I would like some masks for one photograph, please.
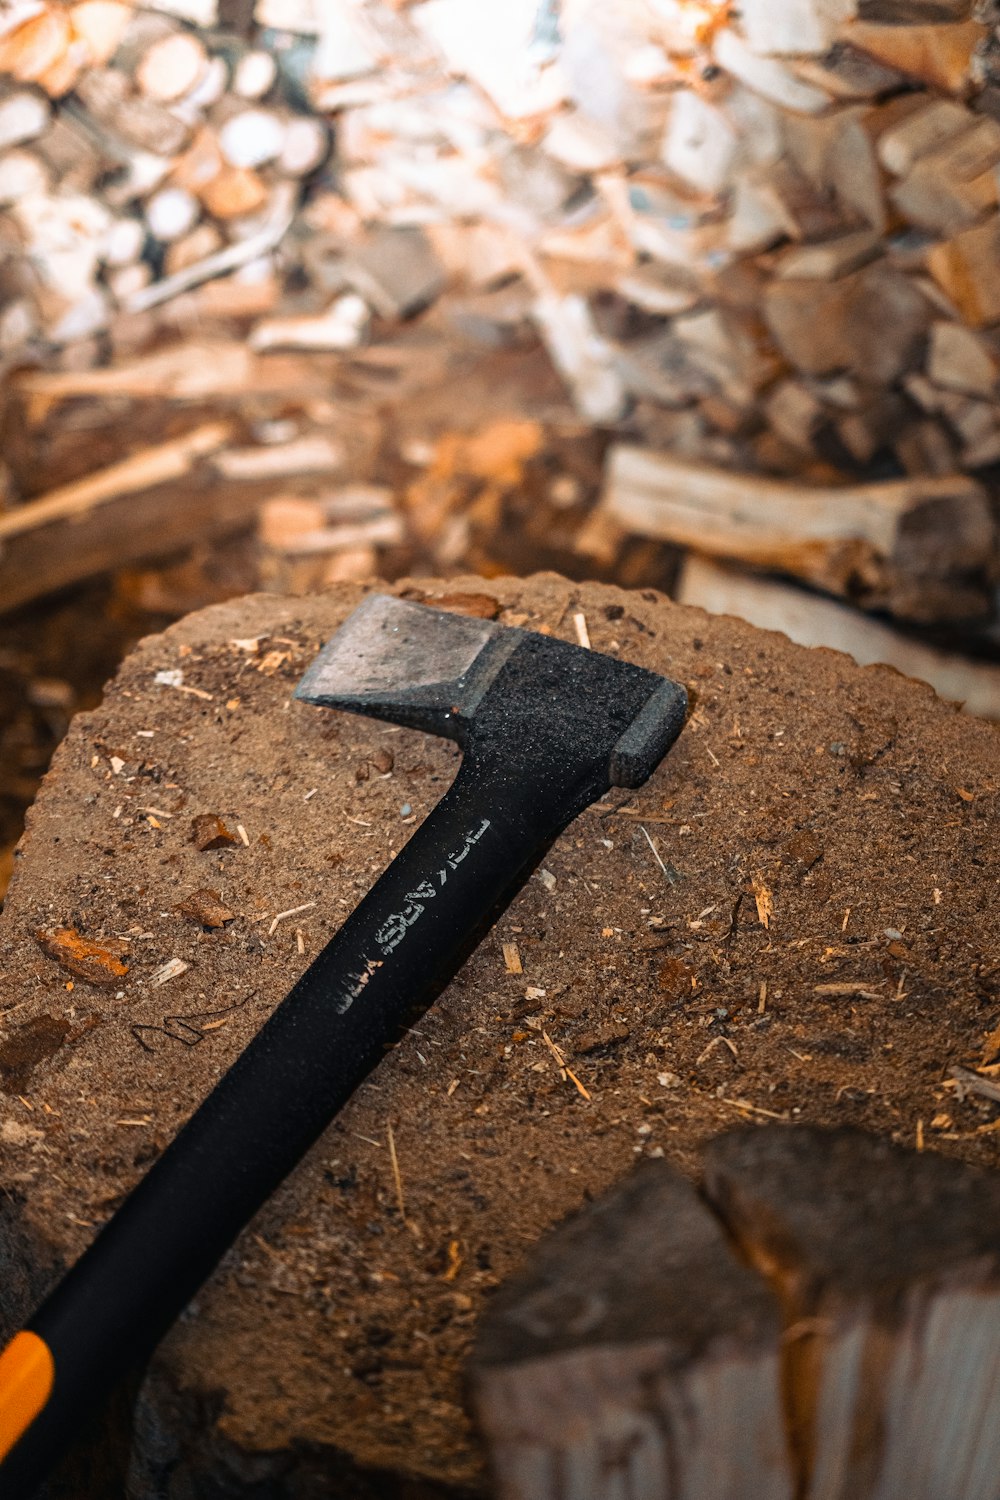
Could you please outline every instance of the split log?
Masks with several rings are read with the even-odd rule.
[[[156,399],[173,402],[201,402],[213,398],[226,402],[293,391],[297,394],[328,394],[333,362],[278,354],[256,355],[243,340],[191,338],[167,349],[99,369],[19,372],[11,378],[10,389],[26,402],[29,423],[46,416],[61,401],[82,397],[105,399],[125,396],[138,400]]]
[[[780,1389],[780,1316],[778,1303],[761,1279],[736,1260],[721,1226],[685,1179],[660,1162],[650,1162],[554,1232],[533,1252],[527,1271],[503,1288],[491,1304],[472,1356],[472,1395],[476,1414],[490,1450],[498,1500],[619,1500],[792,1500],[792,1475],[784,1445]]]
[[[611,449],[602,504],[611,516],[633,532],[688,547],[714,557],[736,559],[751,566],[785,572],[872,608],[885,608],[899,617],[921,622],[991,616],[990,588],[996,565],[996,530],[983,488],[967,477],[915,478],[833,489],[739,474],[625,445]]]
[[[145,449],[113,465],[0,515],[0,614],[55,590],[144,557],[161,555],[196,538],[232,528],[234,509],[231,495],[216,506],[193,485],[181,497],[175,489],[161,489],[189,476],[197,464],[227,441],[231,429],[224,423],[210,423],[169,442]]]
[[[1000,1451],[1000,1177],[856,1131],[768,1126],[734,1131],[710,1141],[705,1152],[703,1197],[664,1164],[648,1163],[549,1235],[490,1305],[471,1361],[473,1402],[490,1451],[499,1500],[619,1500],[783,1500],[995,1500]]]
[[[942,698],[962,704],[967,712],[1000,721],[1000,663],[977,660],[933,646],[896,630],[874,618],[829,599],[774,579],[753,575],[690,553],[684,561],[674,595],[679,603],[701,607],[710,613],[736,616],[760,628],[780,632],[799,645],[830,648],[847,654],[861,665],[887,664],[905,675],[929,683]]]
[[[344,351],[356,348],[364,342],[372,318],[367,304],[355,294],[347,294],[335,300],[327,310],[320,314],[267,319],[256,325],[249,338],[250,348],[257,352],[280,348],[306,350]]]
[[[860,1132],[770,1128],[720,1137],[708,1145],[705,1161],[706,1192],[746,1261],[761,1271],[781,1298],[786,1317],[785,1358],[789,1427],[806,1495],[828,1500],[995,1500],[1000,1469],[1000,1178],[931,1153],[912,1152]]]
[[[969,326],[979,328],[1000,322],[1000,277],[997,273],[1000,266],[1000,215],[995,214],[982,224],[963,231],[952,238],[932,245],[927,254],[927,267],[940,287],[952,300]]]

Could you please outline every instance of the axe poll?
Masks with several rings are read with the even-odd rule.
[[[67,1446],[82,1419],[130,1368],[147,1356],[240,1232],[409,1024],[432,1002],[568,823],[613,786],[638,787],[650,776],[683,728],[687,701],[683,686],[641,667],[537,633],[449,614],[387,596],[368,596],[320,652],[295,691],[302,702],[376,717],[455,740],[464,752],[459,771],[448,791],[172,1142],[0,1357],[0,1493],[4,1500],[27,1498]]]

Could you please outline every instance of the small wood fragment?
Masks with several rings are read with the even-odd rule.
[[[120,940],[96,941],[85,937],[74,927],[58,927],[51,929],[43,929],[36,934],[38,943],[44,952],[68,972],[92,984],[107,985],[115,984],[128,973],[128,965],[122,962],[120,955],[128,949]]]
[[[153,973],[150,980],[151,984],[158,987],[185,973],[190,967],[189,963],[178,957],[174,957],[160,965]]]
[[[207,928],[220,928],[233,919],[236,914],[226,906],[217,891],[202,887],[187,896],[175,906],[174,910]],[[203,847],[224,847],[225,839],[222,844],[208,845]]]
[[[196,816],[191,822],[191,840],[200,852],[222,848],[237,842],[235,834],[231,833],[219,816],[213,813],[204,813]]]
[[[506,970],[510,974],[519,975],[523,973],[523,969],[518,946],[516,942],[503,942],[502,949]]]

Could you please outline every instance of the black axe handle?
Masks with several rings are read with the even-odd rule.
[[[426,1008],[463,963],[473,943],[571,819],[609,787],[606,775],[589,770],[558,788],[554,775],[534,788],[515,764],[521,757],[514,751],[500,763],[467,755],[451,788],[98,1236],[0,1357],[0,1453],[12,1449],[0,1468],[2,1500],[26,1498],[64,1450],[81,1421],[128,1369],[147,1356],[238,1235],[416,1015]]]
[[[456,737],[467,752],[452,787],[117,1212],[0,1357],[0,1498],[25,1500],[62,1453],[82,1420],[130,1368],[146,1357],[253,1215],[288,1174],[412,1019],[430,1004],[557,835],[612,785],[640,786],[682,730],[686,703],[684,688],[642,668],[532,633],[486,631],[486,645],[476,636],[477,664],[456,681],[458,704],[432,690],[427,705],[358,700],[357,711],[402,717]],[[406,649],[398,602],[374,601],[368,610],[388,627],[394,651]]]

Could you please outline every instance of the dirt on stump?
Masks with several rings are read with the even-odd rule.
[[[613,792],[568,829],[475,955],[258,1216],[154,1356],[137,1406],[130,1497],[454,1496],[484,1490],[483,1455],[464,1410],[463,1367],[482,1302],[551,1224],[620,1177],[640,1155],[664,1155],[693,1176],[703,1141],[743,1119],[855,1125],[987,1166],[997,1163],[1000,1106],[980,1092],[1000,1060],[1000,734],[901,676],[642,593],[543,577],[395,585],[393,591],[495,615],[502,621],[576,640],[582,613],[593,644],[686,683],[693,709],[682,739],[643,789]],[[125,663],[100,709],[76,718],[30,815],[0,929],[0,1317],[10,1329],[114,1209],[444,792],[458,761],[451,743],[290,700],[306,664],[366,590],[348,585],[308,600],[258,596],[208,609],[145,641]]]

